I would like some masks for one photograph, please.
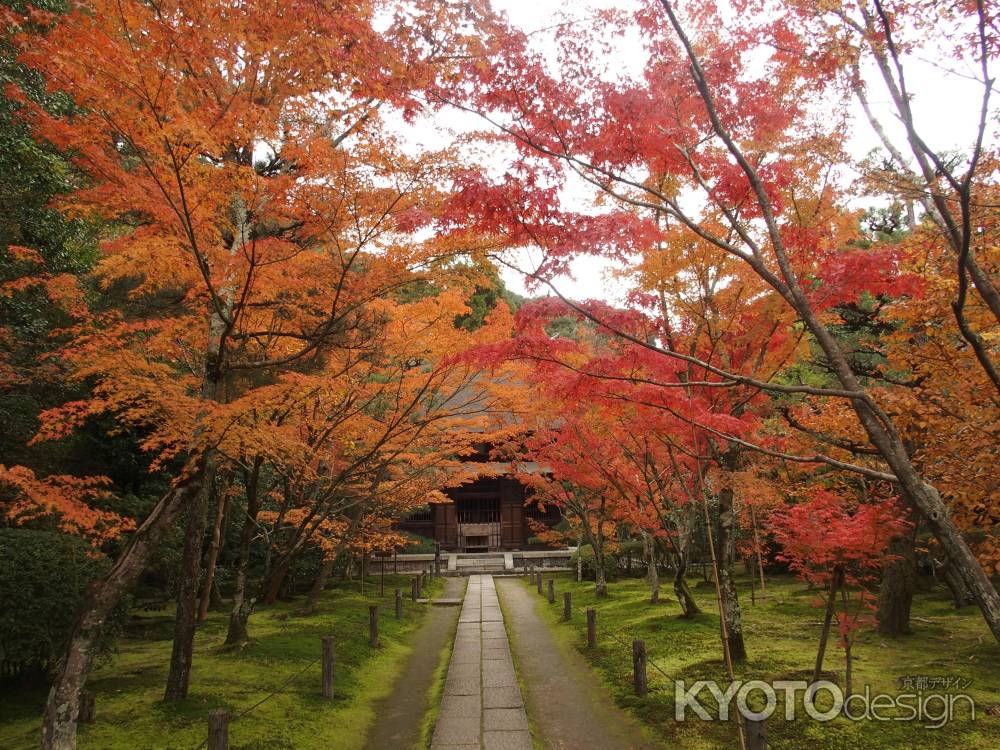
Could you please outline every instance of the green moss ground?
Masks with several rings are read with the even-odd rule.
[[[694,594],[705,613],[695,620],[682,619],[668,583],[661,589],[669,601],[654,606],[648,603],[648,588],[641,580],[627,579],[609,584],[610,597],[597,601],[592,582],[577,583],[564,574],[557,577],[557,604],[544,606],[546,620],[563,641],[583,651],[619,704],[631,711],[670,747],[698,750],[738,747],[734,724],[702,721],[689,711],[686,721],[675,721],[674,680],[717,679],[724,690],[727,685],[713,587],[697,587]],[[965,704],[959,704],[957,719],[939,729],[925,728],[918,723],[897,721],[850,721],[842,718],[821,723],[804,716],[792,722],[785,721],[780,691],[776,713],[767,721],[770,745],[777,750],[978,749],[1000,748],[1000,716],[987,714],[986,708],[1000,704],[1000,652],[975,606],[956,612],[942,591],[918,593],[913,604],[913,635],[888,639],[867,628],[859,634],[854,650],[854,690],[861,693],[867,683],[873,692],[903,693],[901,678],[909,676],[958,677],[973,681],[965,690],[977,703],[977,718],[972,722]],[[812,605],[817,595],[792,578],[777,578],[770,583],[767,602],[750,605],[749,581],[739,581],[748,663],[737,669],[737,679],[807,679],[815,657],[821,611]],[[649,655],[649,695],[640,699],[632,693],[631,639],[643,638]],[[592,652],[586,648],[585,607],[597,607],[599,647]],[[831,645],[824,666],[843,685],[844,651]],[[562,622],[562,591],[573,592],[574,616],[570,623]],[[701,703],[714,710],[714,701],[705,690]]]
[[[389,694],[409,652],[408,640],[428,609],[404,599],[404,619],[394,620],[392,598],[396,586],[409,592],[409,578],[386,575],[386,598],[380,599],[378,577],[370,577],[362,597],[358,581],[341,584],[327,591],[313,616],[299,615],[300,600],[259,608],[250,621],[251,643],[239,653],[224,648],[227,614],[216,611],[198,631],[190,696],[174,706],[161,702],[171,649],[172,613],[168,611],[135,613],[112,661],[97,667],[87,685],[96,693],[97,723],[80,728],[80,750],[194,750],[206,737],[206,713],[213,708],[228,708],[235,716],[277,690],[266,702],[229,724],[232,750],[351,749],[361,747],[374,716],[373,702]],[[0,695],[0,749],[9,750],[37,748],[45,690],[5,692]],[[326,702],[321,697],[320,636],[332,635],[336,638],[335,700]],[[368,647],[368,605],[379,602],[381,648],[373,650]],[[441,589],[441,581],[431,583],[431,595]]]

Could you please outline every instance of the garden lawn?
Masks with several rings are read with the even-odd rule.
[[[339,584],[325,592],[314,615],[299,615],[302,599],[259,608],[250,619],[251,643],[240,652],[224,646],[229,613],[213,612],[198,631],[189,698],[176,704],[164,704],[162,698],[171,651],[172,611],[134,612],[112,661],[96,668],[87,684],[96,694],[97,723],[79,728],[80,750],[194,750],[206,739],[207,711],[226,707],[236,719],[230,723],[231,750],[333,749],[353,750],[362,746],[369,727],[374,720],[373,701],[388,694],[410,650],[408,639],[425,615],[429,605],[414,605],[409,601],[410,577],[386,575],[384,599],[379,597],[379,577],[369,577],[362,597],[358,581]],[[38,746],[45,689],[30,691],[4,691],[0,696],[0,748],[7,750],[33,750]],[[321,694],[320,636],[335,636],[335,700],[324,701]],[[374,650],[368,646],[368,604],[379,603],[380,649]],[[404,589],[404,618],[397,622],[394,616],[394,588]],[[441,588],[440,579],[430,583],[431,596]]]
[[[566,574],[556,575],[557,603],[550,606],[539,596],[545,619],[565,643],[582,651],[614,695],[616,701],[653,729],[667,747],[700,750],[738,747],[735,724],[701,720],[688,709],[685,722],[675,720],[675,680],[686,680],[688,689],[698,679],[716,679],[724,692],[728,685],[721,647],[714,587],[702,582],[693,592],[704,614],[693,620],[682,619],[668,580],[661,590],[662,604],[649,604],[649,588],[642,580],[626,579],[609,583],[609,597],[597,600],[592,582],[577,583]],[[816,721],[804,715],[798,693],[798,719],[786,722],[780,690],[777,708],[767,723],[770,746],[776,750],[974,749],[993,750],[1000,747],[1000,651],[974,605],[957,612],[942,591],[918,593],[913,605],[913,635],[896,638],[882,637],[869,627],[856,633],[853,691],[886,692],[895,695],[916,690],[903,688],[906,677],[960,678],[972,684],[956,692],[967,692],[977,704],[976,721],[970,720],[966,701],[958,703],[955,720],[936,730],[911,721]],[[739,580],[748,663],[735,669],[737,680],[810,679],[823,612],[813,605],[818,595],[788,576],[769,581],[767,601],[750,604],[749,580]],[[631,645],[634,638],[644,639],[648,654],[649,694],[641,698],[633,694]],[[823,668],[843,687],[844,651],[836,647],[834,632]],[[597,609],[598,649],[587,650],[584,608]],[[572,591],[574,610],[571,623],[562,622],[562,591]],[[704,689],[699,700],[713,716],[717,713],[714,698]],[[816,699],[821,710],[829,705],[822,693]],[[940,687],[923,692],[948,692]]]

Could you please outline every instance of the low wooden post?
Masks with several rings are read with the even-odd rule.
[[[593,649],[597,647],[597,635],[596,612],[595,608],[589,608],[586,610],[587,622],[587,640],[588,648]]]
[[[418,581],[415,576],[411,581],[411,599],[414,603],[418,598]]]
[[[78,722],[82,724],[90,724],[94,723],[96,714],[95,701],[95,697],[94,693],[88,690],[83,690],[80,694],[78,717]]]
[[[207,750],[229,750],[228,726],[229,720],[229,714],[227,710],[223,709],[213,709],[208,712],[208,731]]]
[[[543,580],[542,573],[538,572],[536,575],[536,584],[537,592],[539,595],[543,594]]]
[[[547,593],[547,597],[549,604],[555,604],[555,600],[554,579],[548,579]]]
[[[379,645],[378,620],[378,604],[369,605],[369,636],[370,646],[376,649]]]
[[[332,636],[324,636],[321,638],[322,646],[322,693],[324,698],[328,700],[334,698],[334,640]]]
[[[571,592],[566,591],[563,595],[564,604],[563,611],[563,619],[570,622],[572,614],[572,599]]]
[[[645,644],[643,640],[639,639],[634,639],[632,646],[634,689],[636,696],[644,696],[647,692],[647,675],[646,668],[647,658]]]
[[[402,618],[402,597],[400,588],[395,588],[395,616],[397,620]]]
[[[753,720],[749,718],[745,720],[747,733],[747,750],[766,750],[768,745],[766,727],[764,720]]]
[[[417,574],[416,581],[416,588],[417,598],[420,598],[422,594],[423,580],[423,573],[421,572]]]

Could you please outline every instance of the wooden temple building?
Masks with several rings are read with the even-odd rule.
[[[398,524],[400,530],[432,539],[440,544],[442,550],[452,552],[490,552],[525,549],[531,546],[529,541],[534,533],[529,522],[533,520],[549,526],[555,525],[561,518],[558,508],[549,503],[543,507],[531,500],[530,492],[513,476],[501,472],[510,465],[489,463],[490,475],[457,487],[444,489],[443,493],[451,499],[452,503],[433,503],[424,511],[412,515]]]

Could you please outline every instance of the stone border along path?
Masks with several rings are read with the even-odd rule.
[[[532,750],[532,742],[494,582],[492,575],[472,575],[469,580],[460,617],[439,713],[432,740],[431,750]]]

